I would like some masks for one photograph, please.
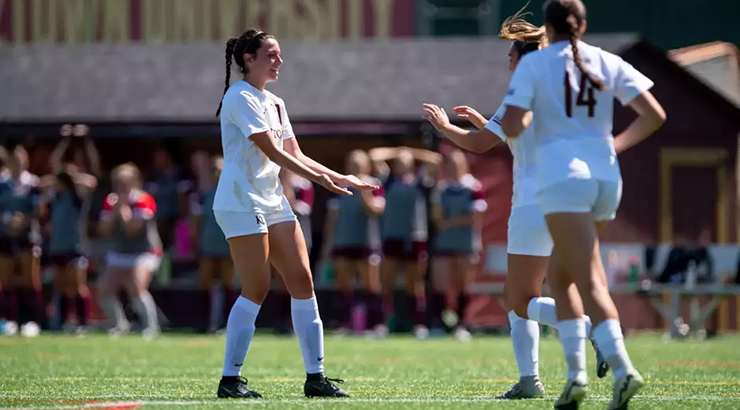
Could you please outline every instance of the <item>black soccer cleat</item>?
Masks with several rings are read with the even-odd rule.
[[[217,398],[247,398],[258,399],[262,398],[262,395],[248,388],[248,380],[240,376],[235,377],[223,377],[219,383],[217,394]]]
[[[350,397],[349,393],[342,389],[336,386],[335,382],[341,384],[345,381],[341,379],[334,379],[328,378],[322,374],[319,374],[315,379],[310,377],[306,381],[304,385],[304,392],[306,397]]]

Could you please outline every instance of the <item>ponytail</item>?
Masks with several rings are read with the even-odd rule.
[[[575,15],[571,14],[566,20],[570,27],[570,42],[572,50],[574,62],[577,67],[581,72],[583,76],[586,76],[592,86],[600,91],[604,91],[607,87],[603,82],[588,71],[584,64],[577,45],[579,37],[579,27],[578,20]]]
[[[225,55],[226,65],[225,85],[223,95],[226,93],[230,85],[231,68],[234,52],[234,50],[238,40],[237,38],[230,38],[226,43]],[[216,113],[217,118],[220,114],[223,102],[223,96]]]

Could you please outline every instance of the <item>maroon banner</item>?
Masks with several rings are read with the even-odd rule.
[[[188,42],[219,41],[239,34],[249,27],[260,27],[282,40],[312,40],[350,38],[379,38],[413,36],[415,15],[413,0],[135,0],[0,0],[0,43],[65,43],[69,44],[99,42],[184,43]]]

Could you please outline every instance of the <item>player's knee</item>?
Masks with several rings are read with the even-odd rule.
[[[286,280],[285,284],[291,296],[296,299],[308,299],[313,297],[314,291],[313,283],[310,272],[306,270],[302,273],[290,276],[290,280]]]
[[[256,286],[251,286],[250,284],[242,282],[241,296],[257,304],[261,305],[266,298],[269,290],[269,286],[260,284]]]

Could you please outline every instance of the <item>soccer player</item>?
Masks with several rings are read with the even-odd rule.
[[[338,196],[329,200],[327,204],[328,211],[326,215],[322,256],[324,262],[331,257],[336,265],[336,284],[340,294],[336,308],[341,314],[337,331],[338,335],[348,334],[352,325],[352,311],[356,302],[365,306],[367,314],[364,326],[366,335],[376,338],[383,338],[389,333],[385,321],[380,285],[381,242],[379,217],[385,210],[384,190],[380,188],[371,192],[367,191],[351,196]],[[380,181],[370,177],[371,162],[367,152],[355,150],[349,153],[346,159],[346,168],[348,172],[371,184],[380,185]],[[355,293],[355,283],[360,281],[360,287]]]
[[[61,325],[65,331],[74,331],[79,334],[86,334],[90,311],[90,293],[87,283],[88,255],[89,250],[88,231],[88,223],[92,194],[98,185],[97,176],[83,172],[89,162],[94,173],[98,168],[97,154],[91,139],[87,135],[87,126],[72,127],[67,125],[62,127],[62,139],[57,145],[49,160],[53,174],[41,179],[45,190],[42,200],[44,209],[50,208],[49,257],[54,270],[54,281],[59,297],[58,306]],[[70,162],[62,161],[74,139],[81,139],[85,149],[73,151],[74,160]],[[77,327],[72,327],[67,321],[70,306],[74,306],[77,319]]]
[[[299,148],[283,101],[265,89],[267,83],[277,81],[282,61],[280,45],[273,35],[251,28],[238,37],[229,39],[226,44],[226,73],[224,95],[216,115],[220,115],[224,164],[214,198],[214,214],[229,243],[233,262],[241,279],[241,295],[234,304],[227,321],[224,367],[217,394],[220,398],[261,398],[260,394],[249,389],[245,378],[239,376],[255,330],[255,320],[268,291],[271,276],[270,264],[274,265],[283,278],[291,295],[293,325],[302,351],[307,377],[304,387],[305,396],[332,397],[345,397],[349,395],[324,375],[323,327],[314,293],[306,245],[300,228],[285,196],[279,177],[281,166],[317,183],[334,193],[348,195],[352,193],[338,184],[361,190],[378,189],[353,176],[341,175],[308,158]],[[232,63],[236,63],[243,77],[231,86],[230,81]]]
[[[483,152],[502,140],[507,142],[514,158],[513,169],[514,182],[511,214],[508,223],[507,258],[508,273],[505,285],[505,298],[510,324],[512,343],[520,374],[520,380],[498,399],[522,399],[543,397],[544,387],[539,378],[539,326],[537,322],[557,328],[557,319],[554,299],[542,296],[541,291],[545,278],[553,244],[536,197],[536,173],[534,127],[530,125],[519,138],[507,139],[500,127],[500,121],[506,107],[502,104],[489,122],[475,110],[467,106],[455,107],[458,116],[472,122],[480,131],[467,133],[459,128],[449,125],[449,121],[434,124],[459,145],[474,151]],[[523,19],[522,9],[502,23],[500,37],[514,42],[509,50],[510,70],[514,71],[521,58],[527,54],[545,47],[548,43],[544,27],[537,27]],[[597,376],[601,378],[606,375],[609,367],[592,341],[597,355]],[[587,335],[591,335],[591,323],[588,316],[583,316],[587,329]],[[436,116],[440,118],[445,121],[447,116]]]
[[[0,300],[0,304],[4,304],[9,312],[6,317],[11,321],[15,321],[13,302],[17,303],[17,313],[22,316],[21,334],[25,336],[37,336],[40,329],[38,324],[43,316],[43,302],[41,290],[40,267],[41,241],[39,220],[40,212],[40,203],[39,178],[28,171],[29,163],[28,153],[23,146],[17,145],[11,154],[2,149],[2,154],[5,158],[7,169],[0,177],[0,255]],[[19,272],[20,277],[13,277]]]
[[[429,336],[429,330],[426,324],[426,304],[425,277],[428,261],[427,243],[428,235],[428,222],[425,192],[430,178],[424,178],[424,167],[438,167],[441,162],[441,155],[427,150],[403,147],[397,148],[388,147],[371,149],[369,153],[372,163],[382,163],[377,168],[385,170],[380,176],[384,183],[386,204],[382,219],[383,255],[381,279],[385,313],[393,312],[393,297],[396,278],[400,267],[404,270],[406,287],[405,304],[406,313],[413,326],[413,333],[416,338],[423,339]],[[415,167],[415,160],[421,163],[420,170]],[[390,168],[385,162],[391,163]]]
[[[459,150],[455,150],[444,157],[443,166],[444,178],[439,181],[431,196],[431,215],[437,231],[434,241],[434,263],[435,271],[433,283],[435,290],[440,291],[448,286],[454,289],[452,293],[445,291],[445,307],[442,316],[443,322],[453,329],[453,334],[459,341],[467,342],[472,338],[464,323],[465,314],[471,298],[469,291],[474,279],[474,267],[478,262],[481,249],[480,234],[483,214],[487,208],[480,182],[468,172],[468,163],[465,155]],[[434,311],[435,316],[440,312]]]
[[[161,261],[162,247],[156,224],[156,203],[151,195],[142,190],[142,179],[139,169],[133,164],[127,163],[117,166],[111,173],[113,191],[105,199],[99,220],[98,229],[100,237],[110,237],[110,245],[105,260],[105,269],[98,283],[101,304],[108,319],[115,324],[109,331],[112,336],[127,332],[130,328],[117,295],[122,287],[126,290],[131,301],[131,305],[142,324],[142,335],[146,338],[156,337],[160,332],[157,307],[153,298],[148,290],[153,274],[158,270]]]
[[[585,369],[585,339],[587,335],[583,314],[588,312],[593,324],[593,336],[615,376],[613,398],[608,409],[624,409],[643,384],[642,378],[631,362],[626,350],[617,310],[610,296],[598,248],[598,235],[615,216],[621,199],[622,183],[617,154],[646,138],[661,126],[665,119],[665,112],[649,91],[654,83],[619,57],[580,41],[586,27],[586,10],[581,0],[549,0],[544,5],[545,24],[550,46],[525,56],[517,66],[504,101],[506,108],[500,124],[504,134],[511,138],[519,136],[532,120],[535,129],[537,197],[554,243],[554,250],[548,272],[548,280],[557,304],[558,331],[568,366],[568,381],[555,405],[557,409],[577,408],[587,393],[587,377]],[[639,117],[615,139],[612,135],[614,98],[634,109]],[[576,287],[580,298],[571,290]]]

